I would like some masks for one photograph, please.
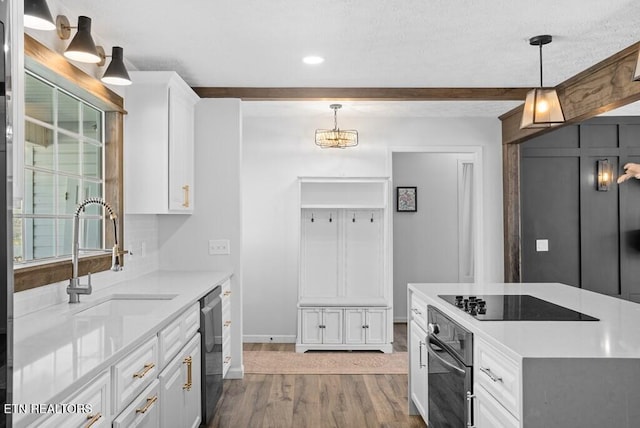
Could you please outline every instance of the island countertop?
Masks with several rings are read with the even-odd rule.
[[[13,403],[58,403],[72,393],[76,387],[89,381],[107,367],[120,359],[159,331],[215,287],[231,276],[231,272],[156,271],[150,274],[118,283],[87,296],[82,296],[79,304],[60,304],[14,319],[14,392]],[[163,302],[158,308],[139,315],[125,314],[121,316],[83,316],[79,313],[115,295],[172,295],[171,299]]]
[[[419,284],[409,284],[409,289],[428,304],[436,307],[475,334],[517,359],[528,358],[640,358],[640,304],[558,283],[483,283],[473,284],[451,283],[439,283]],[[437,296],[440,295],[490,295],[497,295],[501,294],[530,295],[573,310],[598,318],[600,321],[484,321],[478,320]]]

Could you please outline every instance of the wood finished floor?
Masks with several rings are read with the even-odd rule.
[[[321,428],[329,427],[343,428],[372,428],[426,427],[420,416],[408,416],[407,375],[268,375],[246,374],[243,380],[225,380],[223,393],[209,428]],[[407,324],[394,324],[394,352],[407,352]],[[294,352],[294,344],[244,344],[244,350],[285,351]]]

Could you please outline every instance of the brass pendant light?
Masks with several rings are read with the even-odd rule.
[[[358,134],[357,130],[340,130],[337,125],[337,110],[341,108],[342,104],[331,104],[330,108],[334,110],[334,128],[329,130],[325,129],[317,129],[315,132],[315,144],[323,148],[339,148],[343,149],[349,147],[353,147],[358,145]]]
[[[540,87],[532,89],[527,94],[520,128],[535,128],[548,127],[564,123],[565,119],[559,99],[556,90],[550,87],[544,88],[543,83],[542,52],[542,46],[551,43],[552,39],[552,35],[540,35],[530,39],[530,45],[535,46],[539,46],[540,58]]]

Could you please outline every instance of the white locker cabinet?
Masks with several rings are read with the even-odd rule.
[[[386,309],[345,309],[345,343],[362,344],[382,344],[386,343]]]
[[[135,71],[130,73],[134,84],[126,88],[125,107],[128,112],[125,122],[124,150],[125,154],[125,208],[127,213],[138,214],[190,214],[194,210],[194,107],[199,98],[183,80],[174,72]]]
[[[318,308],[314,309],[304,309],[301,311],[302,315],[302,342],[306,344],[342,344],[343,313],[341,309],[323,309]]]

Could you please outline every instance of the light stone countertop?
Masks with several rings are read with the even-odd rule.
[[[63,303],[49,307],[37,312],[14,319],[14,392],[13,403],[60,403],[84,384],[147,340],[155,335],[185,310],[231,276],[231,272],[158,271],[118,283],[87,296],[80,296],[80,304]],[[170,300],[158,301],[158,307],[145,314],[138,315],[108,316],[75,314],[112,296],[125,294],[177,295]],[[22,419],[25,415],[16,415],[17,419]]]
[[[409,290],[413,292],[428,304],[436,307],[472,332],[516,359],[529,358],[625,358],[636,359],[640,358],[640,304],[604,295],[557,283],[458,284],[446,283],[409,284]],[[480,321],[437,296],[447,295],[528,294],[597,318],[600,321]]]

